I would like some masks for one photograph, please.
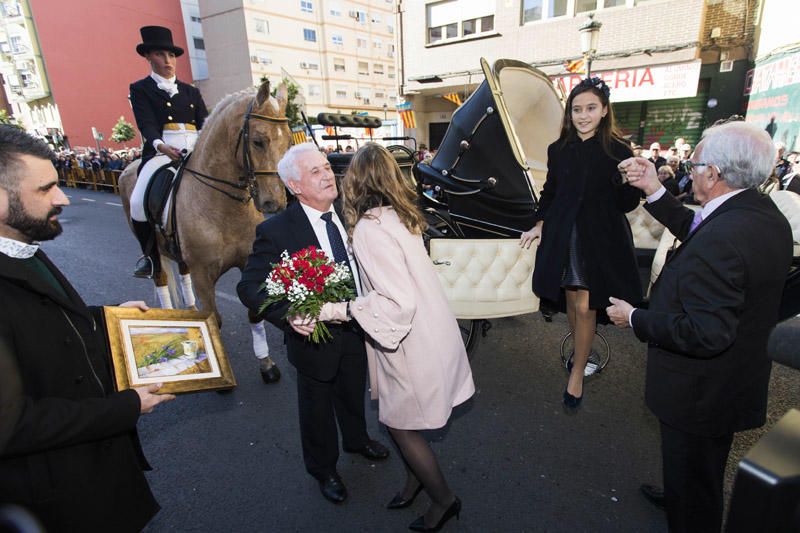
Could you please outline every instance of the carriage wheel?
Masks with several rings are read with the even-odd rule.
[[[588,362],[584,372],[585,377],[600,373],[606,367],[610,360],[611,356],[610,347],[606,339],[597,331],[593,340]],[[572,358],[574,354],[573,333],[570,331],[563,339],[560,346],[560,354],[562,365],[566,368],[567,364]]]
[[[485,321],[481,320],[476,320],[461,319],[457,320],[462,337],[463,342],[469,359],[473,359],[472,358],[477,349],[482,332],[481,324]]]

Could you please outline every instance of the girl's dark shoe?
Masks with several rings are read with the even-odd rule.
[[[462,505],[461,500],[457,497],[455,497],[454,502],[450,505],[436,525],[432,527],[427,527],[425,524],[424,516],[419,517],[409,525],[409,529],[413,531],[428,532],[439,532],[448,520],[455,516],[457,520],[460,519],[460,513]]]
[[[393,499],[386,505],[387,509],[398,509],[405,508],[409,506],[413,503],[415,499],[422,489],[422,485],[420,484],[413,493],[411,497],[407,499],[404,499],[402,493],[399,493],[393,497]]]
[[[577,410],[580,406],[582,401],[582,397],[576,397],[567,392],[566,387],[563,396],[563,403],[565,408],[569,410],[573,411]]]

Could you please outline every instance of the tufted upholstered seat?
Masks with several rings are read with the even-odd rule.
[[[535,245],[528,250],[520,248],[518,239],[432,239],[430,243],[430,254],[454,314],[459,318],[468,319],[503,317],[535,312],[539,307],[539,301],[532,291],[532,276],[535,260]]]

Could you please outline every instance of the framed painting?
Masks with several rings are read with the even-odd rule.
[[[132,308],[104,307],[104,311],[117,390],[163,383],[160,392],[179,393],[232,389],[237,385],[221,341],[220,332],[214,317],[192,310],[152,309],[145,312]]]

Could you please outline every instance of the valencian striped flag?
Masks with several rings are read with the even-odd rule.
[[[304,143],[308,141],[305,130],[302,128],[292,132],[292,138],[295,145]]]
[[[372,128],[365,128],[365,135],[371,138],[373,137],[374,133],[374,129]],[[361,112],[357,113],[358,116],[367,116],[370,114],[366,111]]]
[[[334,136],[335,134],[335,128],[331,126],[326,126],[325,129],[326,134],[330,136]]]
[[[403,122],[404,128],[408,129],[411,128],[416,128],[416,124],[415,115],[412,106],[411,102],[406,102],[397,105],[397,109]]]
[[[585,72],[584,69],[584,59],[575,59],[564,64],[564,68],[571,73],[581,74]]]
[[[442,97],[447,100],[453,103],[457,106],[461,106],[462,102],[458,93],[457,92],[453,92],[443,95]]]

